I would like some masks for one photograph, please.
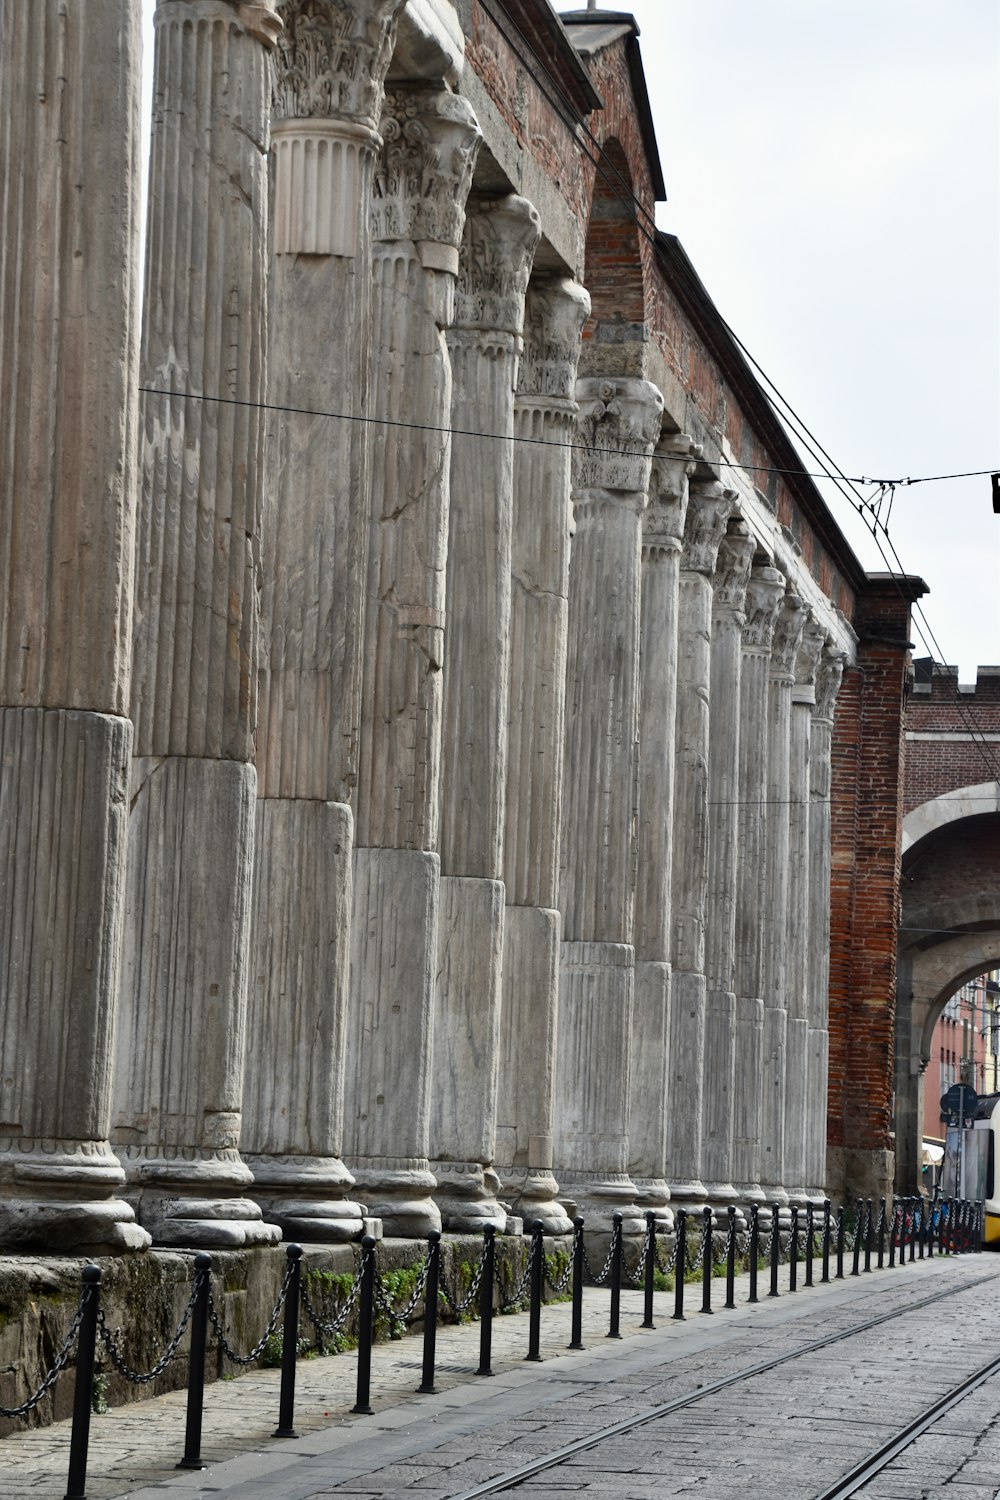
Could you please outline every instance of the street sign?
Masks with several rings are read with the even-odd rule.
[[[979,1097],[974,1089],[967,1084],[957,1083],[950,1087],[940,1100],[940,1106],[942,1113],[957,1120],[969,1118],[974,1112],[979,1101]]]

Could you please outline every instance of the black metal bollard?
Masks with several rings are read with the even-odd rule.
[[[728,1209],[728,1232],[726,1274],[726,1300],[724,1306],[726,1310],[735,1309],[735,1269],[736,1247],[736,1211],[734,1206],[730,1205]]]
[[[927,1258],[933,1258],[934,1252],[935,1213],[933,1202],[929,1205],[926,1238]]]
[[[864,1269],[866,1275],[872,1271],[871,1263],[874,1240],[874,1224],[873,1199],[868,1199],[866,1205],[866,1211],[864,1241],[864,1254],[865,1258]]]
[[[492,1376],[491,1361],[493,1308],[495,1281],[496,1229],[494,1225],[487,1224],[484,1229],[483,1268],[480,1290],[480,1362],[476,1374],[483,1377]]]
[[[942,1254],[949,1254],[951,1250],[951,1200],[947,1198],[942,1201],[940,1216],[940,1229],[939,1244]]]
[[[584,1219],[580,1216],[575,1216],[574,1222],[571,1341],[568,1347],[574,1350],[581,1350],[585,1347],[582,1340],[583,1287],[585,1270],[583,1233]]]
[[[821,1284],[828,1284],[830,1280],[830,1250],[831,1228],[831,1202],[827,1197],[824,1201],[824,1211],[822,1237],[822,1259]]]
[[[912,1201],[911,1214],[911,1235],[909,1261],[914,1262],[917,1255],[917,1248],[922,1230],[922,1201],[915,1197]]]
[[[795,1204],[791,1209],[791,1226],[789,1252],[789,1292],[794,1293],[797,1289],[798,1253],[798,1219],[799,1209]]]
[[[977,1200],[975,1214],[975,1227],[976,1239],[974,1247],[977,1253],[981,1253],[983,1249],[984,1237],[984,1204],[982,1200]]]
[[[895,1267],[897,1242],[897,1227],[899,1219],[899,1206],[894,1199],[892,1210],[892,1217],[890,1222],[888,1256],[888,1265],[891,1270]]]
[[[370,1402],[371,1368],[371,1354],[374,1334],[375,1279],[377,1274],[376,1257],[376,1240],[371,1236],[365,1235],[361,1241],[362,1253],[362,1275],[359,1306],[358,1353],[356,1402],[351,1411],[355,1414],[374,1414]]]
[[[755,1202],[751,1207],[751,1217],[749,1241],[749,1295],[748,1300],[751,1304],[755,1304],[759,1301],[757,1288],[758,1280],[759,1233],[758,1206]]]
[[[780,1254],[780,1205],[775,1201],[772,1206],[770,1252],[770,1282],[769,1297],[779,1297],[778,1278],[778,1273]]]
[[[206,1467],[200,1457],[204,1396],[204,1385],[210,1285],[211,1259],[207,1253],[199,1252],[195,1257],[196,1298],[192,1316],[184,1455],[176,1467],[184,1469],[202,1469]]]
[[[686,1237],[687,1215],[685,1209],[679,1209],[675,1221],[675,1307],[672,1316],[673,1320],[684,1320],[685,1316],[683,1308],[686,1267]]]
[[[540,1328],[544,1267],[544,1226],[540,1220],[535,1220],[532,1226],[531,1247],[531,1265],[529,1319],[529,1345],[526,1361],[541,1362],[540,1345]]]
[[[299,1437],[294,1428],[294,1409],[298,1335],[302,1247],[291,1242],[286,1248],[286,1257],[290,1270],[284,1310],[280,1394],[279,1401],[279,1422],[273,1436],[280,1438],[294,1438]]]
[[[845,1213],[844,1204],[838,1205],[837,1224],[836,1255],[836,1270],[835,1275],[836,1279],[844,1279],[845,1220]]]
[[[623,1216],[616,1211],[613,1216],[611,1255],[611,1294],[609,1331],[607,1335],[608,1339],[620,1339],[620,1306],[624,1242],[622,1230]]]
[[[646,1227],[644,1281],[644,1315],[641,1327],[646,1330],[656,1328],[653,1316],[654,1280],[656,1265],[656,1216],[654,1210],[646,1210]]]
[[[424,1318],[421,1383],[417,1392],[431,1394],[435,1392],[436,1338],[440,1283],[440,1252],[441,1232],[434,1230],[428,1234],[428,1270],[424,1296]]]
[[[918,1225],[917,1258],[921,1260],[925,1259],[927,1232],[927,1205],[921,1197],[918,1204]]]
[[[702,1285],[703,1296],[701,1309],[702,1313],[712,1314],[713,1310],[711,1305],[713,1264],[712,1263],[712,1210],[707,1204],[703,1210]]]
[[[814,1211],[813,1206],[810,1202],[807,1207],[806,1246],[804,1287],[812,1288],[814,1284],[813,1277],[813,1266],[814,1246],[813,1242],[814,1228]]]
[[[77,1343],[73,1414],[66,1500],[86,1500],[86,1482],[89,1446],[90,1423],[93,1401],[94,1373],[101,1273],[100,1268],[91,1264],[82,1269],[82,1283],[84,1302]]]
[[[855,1277],[860,1276],[860,1256],[865,1227],[863,1201],[859,1198],[856,1202],[856,1214],[854,1238],[852,1271],[850,1276]]]
[[[883,1196],[880,1201],[878,1225],[877,1254],[877,1268],[880,1270],[884,1268],[885,1256],[885,1222],[886,1200]]]

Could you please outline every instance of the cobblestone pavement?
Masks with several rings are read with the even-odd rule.
[[[738,1310],[701,1316],[699,1288],[689,1287],[687,1322],[671,1322],[672,1295],[657,1296],[656,1331],[640,1331],[640,1294],[623,1293],[622,1341],[607,1340],[608,1295],[587,1292],[584,1352],[567,1353],[569,1307],[561,1304],[543,1310],[543,1364],[526,1364],[527,1317],[498,1318],[494,1326],[494,1379],[477,1379],[479,1325],[439,1330],[439,1394],[418,1397],[420,1340],[376,1346],[373,1361],[373,1417],[352,1417],[354,1356],[300,1362],[296,1411],[300,1441],[274,1441],[279,1373],[268,1370],[211,1386],[206,1393],[203,1472],[175,1471],[183,1442],[185,1396],[178,1392],[93,1419],[88,1500],[191,1500],[204,1495],[236,1500],[384,1500],[410,1494],[417,1500],[453,1500],[473,1485],[699,1387],[880,1313],[909,1307],[907,1315],[646,1424],[524,1482],[517,1493],[534,1500],[581,1493],[591,1500],[684,1496],[720,1500],[749,1495],[808,1500],[953,1384],[1000,1352],[991,1332],[1000,1326],[1000,1260],[984,1255],[927,1261],[747,1306],[745,1278],[737,1289]],[[995,1500],[1000,1494],[1000,1378],[981,1387],[862,1492],[866,1500]],[[0,1447],[0,1500],[63,1500],[70,1433],[66,1423],[6,1439]],[[954,1288],[956,1295],[924,1307],[913,1305]]]

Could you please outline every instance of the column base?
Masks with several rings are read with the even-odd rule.
[[[722,1228],[728,1224],[728,1212],[730,1205],[736,1209],[736,1223],[739,1230],[745,1229],[746,1219],[742,1209],[740,1194],[734,1185],[729,1183],[711,1183],[705,1183],[706,1203],[712,1208],[714,1221],[717,1227]]]
[[[127,1194],[143,1227],[149,1230],[156,1245],[202,1249],[241,1249],[280,1243],[282,1235],[279,1226],[264,1222],[259,1204],[240,1193],[252,1183],[251,1173],[236,1150],[211,1151],[201,1148],[176,1147],[167,1155],[160,1150],[127,1147],[121,1152],[127,1180]]]
[[[367,1232],[364,1206],[345,1196],[355,1185],[354,1179],[341,1160],[335,1157],[285,1156],[262,1154],[243,1157],[253,1176],[255,1197],[267,1222],[278,1225],[286,1239],[297,1241],[335,1243],[356,1240]]]
[[[368,1214],[382,1221],[383,1234],[388,1237],[425,1239],[430,1232],[442,1230],[441,1213],[432,1195],[436,1187],[436,1179],[426,1159],[362,1158],[351,1163],[356,1188],[366,1205]]]
[[[479,1163],[434,1160],[431,1165],[437,1181],[435,1200],[440,1211],[443,1230],[455,1233],[479,1233],[491,1223],[499,1232],[504,1232],[509,1212],[498,1200],[500,1180],[492,1166]]]
[[[644,1214],[637,1201],[636,1186],[627,1173],[609,1174],[578,1172],[562,1172],[560,1181],[562,1201],[567,1210],[583,1216],[587,1231],[608,1231],[612,1226],[613,1215],[620,1212],[623,1217],[623,1233],[627,1235],[641,1234],[645,1228]]]
[[[526,1233],[535,1221],[540,1221],[547,1235],[562,1235],[572,1232],[572,1221],[559,1201],[559,1186],[551,1171],[543,1169],[508,1167],[500,1169],[501,1193],[511,1204],[511,1213],[522,1217]]]
[[[680,1181],[668,1181],[671,1206],[675,1213],[682,1208],[689,1214],[702,1212],[707,1200],[707,1191],[705,1186],[698,1178]]]
[[[664,1178],[644,1178],[633,1174],[635,1190],[635,1201],[644,1214],[650,1210],[655,1213],[657,1232],[672,1233],[674,1224],[674,1217],[670,1202],[670,1191]]]
[[[146,1250],[151,1244],[151,1235],[137,1223],[132,1206],[115,1193],[125,1185],[125,1175],[108,1142],[27,1142],[0,1139],[0,1246],[8,1250],[47,1254],[112,1255]]]

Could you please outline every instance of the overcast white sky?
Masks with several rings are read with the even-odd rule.
[[[763,0],[633,0],[643,53],[668,194],[658,222],[680,238],[723,315],[846,474],[884,478],[1000,467],[1000,5],[991,0]],[[977,663],[1000,663],[1000,526],[987,477],[898,489],[888,527],[905,570],[922,575],[932,590],[922,606],[944,657],[972,681]],[[836,495],[833,511],[867,568],[885,568],[865,530]]]
[[[891,478],[1000,467],[1000,8],[992,0],[829,0],[633,0],[651,95],[668,194],[659,223],[679,236],[723,315],[846,474]],[[922,575],[932,590],[922,607],[945,660],[960,665],[962,681],[973,680],[977,663],[1000,663],[1000,517],[992,513],[989,477],[898,489],[888,526],[904,569]],[[886,566],[848,503],[831,491],[829,503],[867,568]],[[917,636],[916,655],[940,654]],[[147,96],[152,47],[147,28]]]

